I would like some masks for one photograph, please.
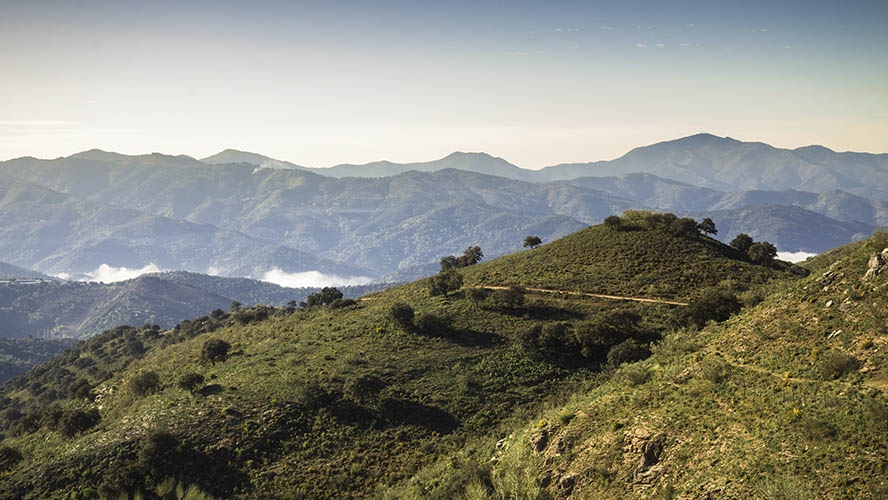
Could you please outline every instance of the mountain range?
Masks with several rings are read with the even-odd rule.
[[[151,265],[158,269],[262,278],[274,270],[289,274],[313,271],[343,283],[387,277],[409,279],[428,274],[440,257],[478,244],[489,258],[519,249],[525,236],[536,235],[548,242],[628,209],[652,209],[715,219],[721,239],[728,241],[741,231],[778,244],[780,250],[816,252],[867,236],[888,222],[888,154],[838,153],[816,146],[790,150],[702,134],[634,149],[614,161],[558,165],[533,171],[483,153],[455,153],[436,161],[404,164],[385,162],[312,169],[249,152],[227,150],[203,160],[158,154],[131,156],[94,150],[50,161],[26,157],[0,163],[0,260],[45,273],[91,276],[100,265],[141,269]]]

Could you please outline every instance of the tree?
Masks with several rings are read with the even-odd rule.
[[[159,384],[159,377],[157,373],[152,371],[146,371],[130,380],[128,385],[130,390],[139,397],[144,397],[157,391]]]
[[[196,389],[204,383],[204,377],[199,374],[191,372],[184,375],[179,379],[178,386],[183,389],[193,393]]]
[[[689,235],[696,234],[697,230],[697,224],[695,220],[691,218],[677,218],[669,223],[669,227],[671,232],[676,235]]]
[[[617,230],[621,227],[622,221],[620,217],[615,215],[611,215],[604,219],[604,224],[609,228],[613,230]]]
[[[770,243],[765,241],[766,242],[756,243],[752,244],[748,249],[747,254],[751,262],[762,265],[769,265],[777,255],[777,250],[775,246]]]
[[[216,362],[224,362],[227,358],[231,345],[228,343],[220,339],[209,339],[204,342],[201,353],[201,359],[204,361],[209,361],[214,366]]]
[[[524,241],[523,246],[525,248],[529,247],[532,249],[538,246],[542,243],[541,239],[537,236],[527,236]]]
[[[232,312],[236,311],[240,309],[242,305],[239,301],[233,301],[231,305],[230,309]]]
[[[717,287],[704,289],[699,297],[691,301],[690,305],[682,309],[677,310],[678,319],[679,323],[696,328],[701,328],[710,320],[718,322],[724,321],[741,309],[744,304],[729,290]]]
[[[321,306],[323,303],[323,299],[321,293],[313,293],[308,295],[305,302],[307,307],[312,307]]]
[[[87,411],[77,410],[68,411],[63,414],[59,422],[61,432],[67,437],[71,437],[81,432],[89,429],[98,424],[101,419],[100,415],[97,409],[94,408]]]
[[[324,287],[321,292],[321,300],[323,304],[328,305],[332,303],[336,300],[343,299],[343,294],[339,290],[333,287]]]
[[[460,262],[458,258],[452,255],[444,256],[440,261],[441,272],[443,273],[460,267]]]
[[[464,252],[463,256],[459,259],[460,267],[466,267],[477,264],[483,258],[483,254],[481,250],[480,246],[475,245],[467,248]]]
[[[701,222],[697,225],[697,229],[702,232],[706,234],[712,235],[716,235],[717,231],[715,223],[713,222],[711,218],[703,218]]]
[[[740,233],[730,242],[730,246],[745,255],[754,242],[752,238],[748,235],[744,233]]]
[[[456,271],[452,269],[446,272],[442,272],[430,278],[429,287],[429,292],[431,296],[443,295],[446,297],[450,292],[458,290],[462,285],[463,280],[461,275]]]

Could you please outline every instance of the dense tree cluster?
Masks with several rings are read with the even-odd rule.
[[[483,257],[483,253],[480,247],[476,245],[467,248],[462,256],[458,257],[451,255],[443,257],[440,262],[442,273],[452,270],[477,264]]]
[[[751,262],[763,265],[767,265],[773,262],[777,255],[777,250],[774,245],[766,241],[760,242],[756,242],[748,235],[744,233],[740,233],[730,242],[730,246],[746,256]]]

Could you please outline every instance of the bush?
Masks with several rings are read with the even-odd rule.
[[[131,392],[132,392],[139,397],[144,397],[153,393],[156,392],[159,387],[159,376],[154,371],[146,371],[130,380],[128,386]]]
[[[79,433],[89,429],[97,425],[101,418],[97,409],[92,409],[87,411],[75,410],[65,412],[62,416],[59,422],[60,431],[67,437],[71,437]]]
[[[685,329],[683,330],[676,330],[664,337],[661,341],[654,345],[652,350],[654,355],[661,362],[669,362],[687,353],[695,351],[700,347],[696,339],[696,334],[689,330]]]
[[[333,402],[334,398],[332,394],[323,386],[318,382],[314,380],[305,383],[298,391],[297,400],[306,410],[317,411]]]
[[[456,270],[450,270],[448,271],[439,273],[429,279],[429,294],[432,296],[442,295],[446,297],[450,292],[457,290],[462,286],[463,280],[462,276]]]
[[[464,290],[465,298],[471,302],[475,305],[477,305],[485,300],[489,295],[489,289],[483,288],[471,287]]]
[[[742,308],[742,303],[731,291],[722,288],[714,287],[703,291],[700,297],[691,301],[690,305],[676,312],[676,323],[694,328],[701,328],[709,321],[723,322]]]
[[[359,404],[367,404],[373,402],[379,394],[386,386],[385,382],[375,375],[369,374],[347,379],[343,387],[343,393],[350,399]]]
[[[144,436],[138,454],[138,464],[147,474],[156,480],[175,473],[178,466],[180,451],[179,440],[170,431],[154,429]]]
[[[209,361],[213,366],[217,362],[223,362],[227,359],[229,351],[231,347],[230,344],[220,339],[209,339],[202,345],[201,358],[204,362]]]
[[[199,374],[191,372],[184,375],[180,378],[178,382],[178,386],[183,389],[193,393],[194,391],[204,383],[204,377]]]
[[[702,378],[714,384],[718,384],[725,380],[727,376],[727,366],[723,361],[710,357],[703,361],[700,372]]]
[[[646,358],[650,355],[650,350],[642,346],[636,340],[630,339],[616,345],[609,350],[607,356],[607,363],[613,366],[618,366],[624,363],[636,362]]]
[[[342,292],[337,289],[333,287],[324,287],[321,292],[321,300],[324,305],[329,305],[338,300],[342,300],[343,296]]]
[[[320,293],[312,293],[307,296],[305,301],[306,307],[317,307],[323,305],[323,299]]]
[[[446,336],[449,332],[449,324],[443,319],[435,314],[424,312],[416,315],[414,322],[416,330],[423,335],[432,336]]]
[[[511,285],[508,289],[496,290],[495,289],[493,299],[496,307],[504,309],[514,309],[522,306],[524,303],[525,288],[515,285]]]
[[[0,472],[6,472],[24,459],[21,453],[18,449],[8,446],[2,446],[0,449]]]
[[[608,228],[615,230],[619,229],[622,225],[622,221],[620,217],[615,215],[612,215],[605,218],[603,222]]]
[[[742,292],[739,296],[739,300],[743,303],[744,307],[750,308],[756,306],[764,300],[764,296],[762,292],[758,290],[751,290],[753,289]]]
[[[332,302],[328,305],[332,309],[340,309],[350,307],[356,305],[357,301],[353,299],[337,299]]]
[[[634,386],[644,384],[650,378],[650,373],[647,367],[641,362],[626,365],[620,370],[619,375],[622,380],[629,385]]]
[[[680,218],[671,222],[669,226],[670,231],[675,235],[680,236],[698,235],[697,224],[693,218]]]
[[[412,307],[403,303],[395,303],[390,307],[387,315],[389,320],[397,327],[403,330],[409,330],[413,327],[414,315],[414,311]]]
[[[822,354],[818,362],[818,368],[823,378],[828,380],[837,378],[857,370],[859,366],[858,360],[852,356],[838,350],[832,349]]]
[[[80,378],[68,387],[68,397],[72,399],[85,399],[90,400],[94,397],[91,392],[92,387],[87,379]]]

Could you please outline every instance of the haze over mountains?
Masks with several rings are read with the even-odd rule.
[[[525,235],[534,234],[548,242],[630,208],[649,208],[714,219],[724,241],[741,231],[777,243],[781,251],[821,252],[838,244],[863,238],[888,221],[888,154],[836,153],[818,146],[790,150],[702,134],[634,149],[614,161],[558,165],[533,171],[483,153],[454,153],[436,161],[404,164],[385,162],[311,169],[253,153],[227,150],[205,159],[157,154],[130,156],[93,150],[50,161],[26,157],[0,163],[0,261],[51,274],[93,275],[99,266],[176,270],[262,278],[273,272],[286,277],[314,271],[332,283],[394,275],[407,279],[426,273],[442,257],[478,243],[489,258],[519,249]]]

